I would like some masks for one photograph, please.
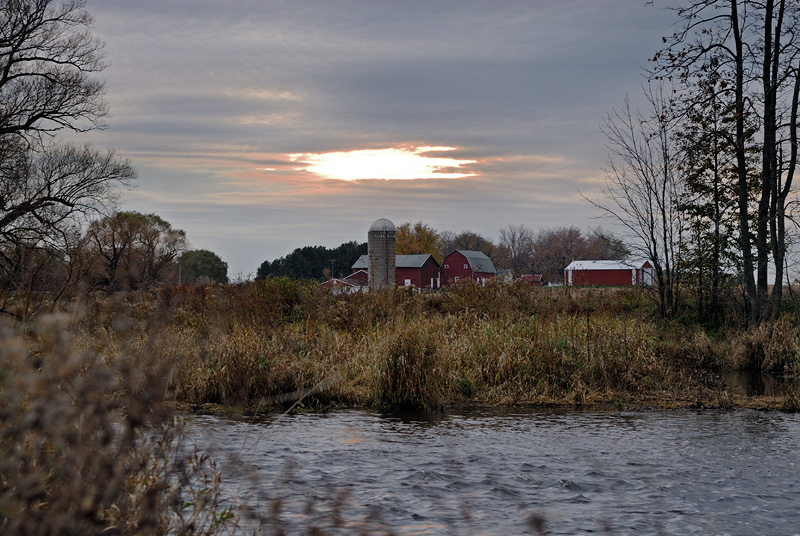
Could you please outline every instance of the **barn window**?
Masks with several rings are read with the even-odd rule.
[[[445,269],[449,269],[449,265],[447,264],[445,264],[444,267]]]
[[[466,264],[464,264],[464,269],[468,269],[468,265]]]
[[[412,283],[411,279],[405,279],[404,282],[405,286],[411,286]]]
[[[458,282],[460,278],[458,277],[460,276],[455,276],[454,279],[455,282]]]

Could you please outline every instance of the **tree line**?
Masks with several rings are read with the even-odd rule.
[[[546,282],[558,284],[563,282],[564,269],[572,260],[623,259],[630,255],[630,251],[620,238],[602,229],[591,230],[584,232],[574,226],[535,230],[524,225],[510,225],[500,231],[500,239],[496,241],[472,231],[453,232],[449,231],[438,231],[428,224],[421,221],[403,223],[397,226],[396,239],[397,255],[430,254],[440,263],[446,255],[457,249],[481,251],[491,259],[496,268],[509,271],[515,278],[525,274],[542,274]],[[351,267],[361,255],[367,254],[367,243],[348,242],[331,249],[321,246],[308,246],[297,248],[289,254],[273,261],[265,260],[257,270],[256,280],[279,276],[322,280],[331,277],[343,277],[352,273]]]

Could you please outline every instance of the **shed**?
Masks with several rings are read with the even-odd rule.
[[[531,286],[543,286],[543,276],[539,274],[525,274],[520,277],[520,279],[522,282]]]
[[[350,294],[362,291],[365,287],[347,280],[348,279],[341,279],[333,278],[319,284],[321,287],[329,289],[334,294]]]
[[[565,268],[565,282],[567,286],[628,286],[640,284],[653,285],[653,268],[649,261],[645,260],[575,260]]]
[[[455,250],[446,256],[441,267],[441,277],[442,285],[445,286],[453,284],[463,280],[470,279],[475,281],[482,285],[488,280],[494,278],[496,274],[496,270],[491,260],[483,253],[479,251],[463,250]]]
[[[355,271],[351,274],[344,278],[343,277],[343,281],[356,285],[364,287],[368,287],[368,274],[367,270],[362,270],[360,269]]]

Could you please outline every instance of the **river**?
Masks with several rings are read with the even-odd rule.
[[[375,533],[382,529],[398,534],[704,534],[729,535],[800,534],[800,414],[746,410],[719,411],[567,412],[492,409],[457,412],[423,418],[402,418],[358,410],[272,416],[250,421],[201,416],[189,423],[189,438],[220,461],[226,493],[268,515],[280,499],[273,521],[291,534],[302,534],[315,524],[328,526],[338,519],[342,525],[328,534]]]

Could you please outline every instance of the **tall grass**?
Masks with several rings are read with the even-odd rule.
[[[701,328],[657,321],[650,301],[635,290],[581,289],[548,289],[513,286],[481,287],[465,284],[446,292],[416,294],[400,288],[388,292],[333,296],[315,284],[279,279],[246,284],[214,287],[181,287],[154,294],[132,294],[94,301],[83,325],[82,343],[115,355],[121,342],[176,365],[169,377],[177,399],[194,407],[225,405],[256,411],[277,406],[373,405],[385,409],[430,409],[449,404],[507,403],[572,405],[629,402],[687,401],[715,403],[714,371],[742,365],[742,348],[749,348],[762,368],[795,370],[798,360],[784,341],[779,349],[764,336],[736,332],[710,338]],[[158,318],[158,335],[153,343],[152,318]],[[773,328],[791,334],[792,326],[778,323]]]

